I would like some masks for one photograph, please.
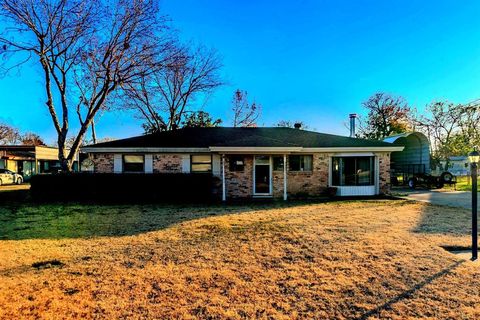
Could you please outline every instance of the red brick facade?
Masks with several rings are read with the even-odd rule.
[[[153,173],[182,173],[182,156],[179,154],[153,154]]]
[[[330,158],[334,155],[330,153],[315,153],[313,155],[312,172],[300,171],[296,172],[287,170],[287,189],[288,197],[292,198],[305,197],[313,197],[322,195],[329,185]],[[227,155],[225,158],[225,170],[226,192],[227,199],[240,198],[248,198],[253,196],[254,155],[245,155],[241,156],[244,160],[244,166],[242,171],[232,171],[230,164],[232,157]],[[182,154],[154,154],[152,165],[154,173],[177,173],[182,172],[184,157]],[[377,153],[378,160],[379,176],[378,178],[380,193],[388,193],[390,186],[390,153]],[[93,158],[95,172],[105,173],[114,171],[114,154],[94,154]],[[279,171],[272,171],[272,191],[274,198],[282,198],[284,193],[284,174],[283,169]],[[214,171],[221,172],[221,168],[214,168]],[[286,166],[288,167],[288,155]]]
[[[114,172],[114,154],[93,154],[94,170],[94,172],[103,173],[110,173]]]
[[[390,183],[390,153],[383,153],[378,155],[379,167],[379,187],[380,193],[385,194],[389,193],[391,184]]]

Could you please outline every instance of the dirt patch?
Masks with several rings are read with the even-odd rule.
[[[33,263],[32,266],[33,268],[38,269],[39,269],[60,268],[64,266],[65,264],[58,260],[54,259],[55,260],[50,260],[38,262]]]

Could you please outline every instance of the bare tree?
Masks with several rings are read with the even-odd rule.
[[[214,127],[218,127],[221,125],[222,121],[223,120],[219,119],[213,120],[212,116],[207,112],[203,111],[196,111],[194,112],[189,112],[185,119],[182,123],[182,127],[187,128],[201,128]]]
[[[20,134],[17,128],[14,127],[10,125],[4,123],[0,123],[0,145],[13,144],[17,144],[20,140]]]
[[[165,19],[159,15],[158,7],[155,0],[82,1],[76,0],[2,0],[0,15],[8,26],[0,36],[0,44],[4,48],[3,55],[7,57],[14,54],[24,58],[16,66],[34,58],[42,69],[47,100],[46,104],[56,131],[59,156],[63,169],[70,171],[75,157],[88,129],[99,111],[105,109],[109,98],[117,91],[162,67],[165,52],[169,52],[170,43],[165,35],[166,25]],[[69,121],[76,114],[79,124],[79,130],[74,135],[74,140],[69,151],[66,147],[66,141],[70,131]]]
[[[219,72],[222,66],[220,58],[215,50],[200,46],[193,50],[183,47],[174,52],[172,59],[165,68],[144,76],[137,82],[129,84],[125,94],[125,105],[128,109],[137,110],[144,121],[144,128],[146,132],[152,132],[176,129],[180,126],[188,112],[192,112],[193,105],[201,99],[205,100],[217,88],[223,84]]]
[[[295,121],[285,120],[281,120],[274,125],[277,127],[282,127],[291,128],[295,128],[296,123],[297,124],[299,125],[301,129],[305,130],[309,130],[311,128],[302,121]]]
[[[436,101],[426,106],[427,113],[421,116],[416,120],[418,129],[426,134],[429,138],[432,149],[432,159],[436,162],[443,160],[448,160],[449,156],[457,155],[455,150],[462,147],[464,144],[460,143],[463,139],[461,134],[462,116],[465,109],[463,105],[442,101]]]
[[[407,131],[409,128],[411,123],[410,116],[412,111],[407,102],[402,97],[394,96],[384,93],[376,93],[361,105],[368,111],[366,118],[362,117],[359,118],[358,136],[369,139],[382,139],[391,135],[401,133]]]
[[[233,127],[257,127],[257,120],[259,119],[261,112],[261,105],[257,104],[255,101],[251,103],[248,100],[248,92],[237,89],[234,94],[232,101],[232,110],[234,115],[233,122]]]
[[[28,132],[21,136],[21,143],[24,145],[43,146],[46,145],[42,138],[37,134],[30,132]]]

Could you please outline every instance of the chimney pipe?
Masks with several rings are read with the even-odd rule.
[[[294,128],[296,129],[300,129],[302,126],[303,125],[299,122],[297,122],[294,124]]]
[[[355,125],[357,114],[356,114],[352,113],[354,114],[349,114],[350,122],[350,136],[351,138],[355,138],[356,134]]]

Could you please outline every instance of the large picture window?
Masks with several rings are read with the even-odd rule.
[[[361,186],[374,185],[374,157],[332,157],[332,184],[335,186]]]
[[[191,172],[211,172],[212,170],[212,156],[208,154],[209,155],[192,155],[191,158]]]
[[[123,172],[128,173],[143,173],[144,171],[144,156],[142,155],[124,155],[123,158]]]
[[[292,171],[312,171],[313,165],[313,156],[311,155],[293,155],[289,156],[289,170]]]

